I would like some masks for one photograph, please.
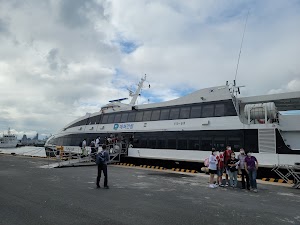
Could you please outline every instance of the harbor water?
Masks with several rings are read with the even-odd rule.
[[[13,148],[0,148],[0,153],[9,154],[13,154],[27,156],[33,156],[42,157],[46,157],[45,148],[43,147],[25,146],[21,147]]]

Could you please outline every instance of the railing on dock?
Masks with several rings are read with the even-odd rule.
[[[293,188],[300,188],[300,165],[292,165],[281,164],[277,165],[274,165],[273,169],[272,170],[286,182],[289,183],[290,179],[291,178],[292,178],[294,183]]]
[[[46,149],[46,154],[48,158],[56,159],[56,163],[52,164],[53,167],[60,167],[69,166],[82,165],[87,164],[85,165],[91,164],[89,165],[95,164],[96,155],[101,148],[100,146],[99,149],[92,153],[91,148],[88,148],[84,150],[81,148],[77,148],[77,151],[66,151],[63,146],[56,146],[55,149]],[[128,146],[126,145],[121,145],[109,144],[107,147],[108,152],[109,150],[109,155],[110,159],[109,163],[115,163],[120,162],[121,158],[121,155],[126,155],[127,153]]]

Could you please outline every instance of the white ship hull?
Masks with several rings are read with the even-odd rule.
[[[7,134],[3,134],[3,135],[4,136],[0,137],[0,148],[12,148],[16,147],[18,143],[17,136],[13,134],[11,134],[10,129],[9,127]]]
[[[15,148],[17,146],[18,142],[17,140],[15,141],[14,141],[6,143],[0,143],[0,148]]]

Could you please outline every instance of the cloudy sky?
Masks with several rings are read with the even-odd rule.
[[[237,79],[237,84],[246,85],[242,92],[244,96],[300,90],[300,0],[290,0],[255,0],[251,1],[219,0],[163,0],[9,0],[0,0],[0,132],[10,127],[20,136],[24,133],[31,137],[38,131],[43,137],[58,130],[71,121],[88,112],[96,112],[109,100],[128,96],[126,88],[134,87],[145,72],[152,89],[144,89],[143,96],[151,102],[169,100],[201,88],[225,84],[226,80],[233,80],[246,18],[249,13]]]

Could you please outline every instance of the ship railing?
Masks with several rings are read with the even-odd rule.
[[[239,105],[239,101],[233,94],[232,99],[232,101],[237,113],[237,115],[240,115]]]
[[[71,166],[72,165],[86,163],[90,164],[95,162],[95,154],[90,154],[87,152],[68,152],[63,151],[63,148],[61,148],[57,150],[46,150],[46,153],[50,161],[50,158],[55,159],[55,160],[58,165],[57,167],[67,166]]]
[[[293,188],[300,188],[300,165],[293,165],[283,164],[274,165],[274,166],[272,170],[273,171],[282,179],[287,183],[290,183],[290,179],[292,179],[293,183]]]
[[[55,150],[51,150],[47,149],[46,151],[46,155],[47,155],[49,160],[51,159],[49,158],[55,159],[57,164],[58,164],[58,167],[75,165],[78,164],[95,164],[97,151],[92,153],[88,151],[82,151],[82,149],[78,150],[78,152],[76,152],[64,151],[63,147],[60,147]],[[109,163],[113,163],[120,162],[123,149],[121,148],[110,148],[109,151],[110,160]]]

